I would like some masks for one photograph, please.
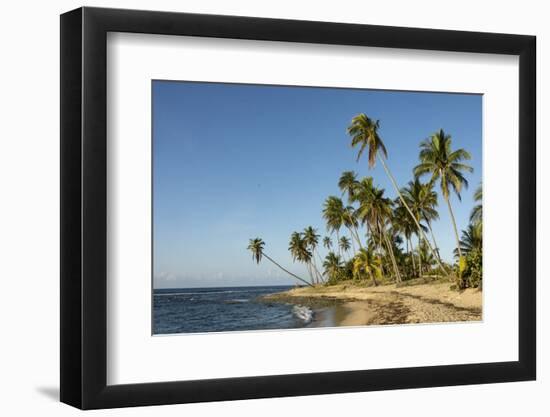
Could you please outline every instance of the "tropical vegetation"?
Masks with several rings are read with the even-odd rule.
[[[462,191],[468,187],[467,175],[474,170],[467,162],[472,156],[465,149],[453,147],[451,136],[441,128],[419,144],[418,164],[414,167],[409,183],[399,186],[388,165],[389,153],[380,135],[380,122],[362,113],[352,118],[347,130],[352,148],[357,148],[357,163],[365,154],[367,171],[374,168],[379,161],[392,186],[395,197],[390,197],[387,191],[377,185],[372,175],[361,176],[354,170],[344,171],[336,181],[341,194],[327,196],[321,208],[321,214],[326,226],[326,236],[322,237],[313,226],[306,226],[303,230],[291,232],[288,249],[293,261],[304,264],[309,278],[300,277],[265,254],[265,242],[259,238],[250,239],[248,249],[258,264],[264,257],[288,274],[306,285],[331,285],[347,281],[375,286],[386,283],[400,283],[415,278],[449,279],[455,288],[482,287],[482,187],[480,183],[474,194],[475,205],[472,209],[469,222],[460,233],[451,200],[452,195],[462,204]],[[447,207],[450,219],[449,230],[455,238],[454,259],[448,263],[442,259],[432,224],[439,219],[440,201]]]

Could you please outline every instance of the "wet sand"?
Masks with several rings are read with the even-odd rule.
[[[468,289],[460,292],[451,290],[448,282],[441,283],[434,283],[397,287],[393,285],[389,285],[374,287],[362,287],[351,285],[339,285],[326,287],[306,288],[297,288],[281,293],[268,295],[264,298],[273,301],[286,302],[308,306],[314,311],[315,315],[310,327],[327,327],[419,323],[431,323],[477,321],[482,321],[482,292],[476,289]]]

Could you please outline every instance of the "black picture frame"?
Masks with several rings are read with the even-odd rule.
[[[532,36],[287,20],[162,12],[93,8],[84,7],[61,15],[61,306],[60,310],[61,326],[61,401],[82,409],[89,409],[290,396],[534,380],[536,376],[536,93],[536,38]],[[107,386],[107,310],[107,252],[107,180],[106,41],[108,32],[121,32],[329,44],[515,55],[519,56],[519,327],[519,361],[505,362],[265,376]]]

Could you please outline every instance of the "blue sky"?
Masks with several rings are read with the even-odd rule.
[[[153,160],[154,288],[289,284],[295,282],[266,260],[257,266],[246,249],[249,238],[262,237],[266,243],[265,252],[297,274],[307,275],[305,266],[292,261],[287,249],[290,234],[312,224],[322,236],[327,234],[321,211],[323,202],[330,195],[341,195],[336,183],[342,171],[354,170],[361,176],[373,176],[376,184],[386,190],[386,195],[394,199],[396,195],[381,165],[369,171],[366,158],[356,162],[357,149],[351,148],[346,129],[354,115],[362,112],[381,122],[380,134],[388,151],[388,164],[400,187],[412,179],[412,169],[418,162],[418,143],[441,127],[453,137],[453,148],[463,147],[472,154],[474,173],[467,176],[471,186],[462,192],[462,203],[453,195],[452,202],[459,228],[466,228],[473,203],[472,194],[481,180],[482,142],[482,97],[478,95],[382,91],[371,90],[153,81]],[[440,219],[432,225],[444,260],[451,260],[454,238],[447,207],[440,197],[439,202]]]

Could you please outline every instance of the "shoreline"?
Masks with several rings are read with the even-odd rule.
[[[482,291],[477,289],[468,289],[461,291],[451,290],[449,282],[437,282],[398,286],[392,284],[373,287],[364,287],[351,284],[340,284],[332,286],[302,287],[263,296],[262,299],[269,302],[279,302],[309,307],[314,312],[314,318],[306,327],[312,328],[327,327],[428,323],[482,321]]]

